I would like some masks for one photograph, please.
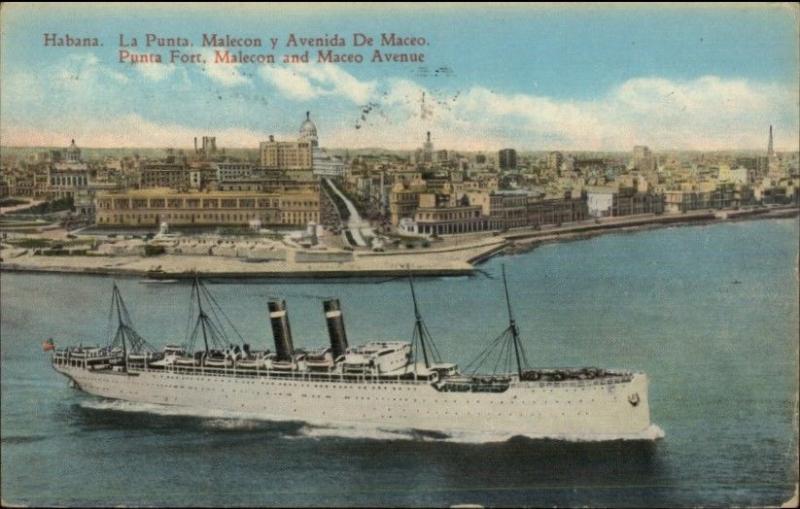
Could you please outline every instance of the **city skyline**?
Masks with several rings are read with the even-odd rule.
[[[229,148],[255,148],[271,134],[280,140],[296,139],[298,119],[310,109],[320,131],[320,145],[330,148],[383,148],[389,150],[415,150],[429,130],[437,147],[466,151],[494,151],[511,146],[521,151],[592,151],[625,152],[643,144],[655,151],[692,150],[765,150],[767,126],[773,125],[775,151],[798,151],[797,9],[791,6],[745,7],[638,6],[625,8],[525,7],[427,7],[424,11],[382,5],[362,12],[324,7],[245,7],[221,19],[212,19],[210,12],[196,7],[177,17],[169,8],[147,6],[137,10],[114,7],[49,6],[42,10],[3,6],[2,83],[0,132],[3,146],[60,146],[76,137],[85,148],[184,148],[199,134],[215,136]],[[199,46],[203,32],[283,39],[290,33],[313,36],[392,32],[426,37],[426,71],[416,64],[331,64],[259,65],[209,64],[202,66],[158,64],[121,64],[116,61],[119,34],[143,36],[151,32],[166,36],[185,36]],[[47,33],[98,36],[103,47],[46,48],[41,39]],[[487,16],[508,28],[503,37],[480,30]],[[86,34],[85,17],[96,17],[96,34]],[[65,9],[82,9],[81,16],[64,16]]]

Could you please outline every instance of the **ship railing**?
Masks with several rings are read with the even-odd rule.
[[[263,378],[296,380],[312,382],[368,383],[379,384],[389,384],[393,385],[402,384],[411,385],[428,384],[431,382],[424,379],[402,378],[398,375],[390,377],[368,374],[354,374],[338,372],[330,372],[288,371],[256,368],[256,369],[221,368],[202,366],[190,366],[168,365],[161,369],[146,368],[137,364],[128,366],[130,371],[154,371],[175,374],[183,374],[201,376],[230,377],[245,379]]]
[[[516,385],[533,388],[538,387],[582,387],[593,386],[612,385],[630,382],[633,378],[633,374],[626,373],[617,375],[600,378],[579,380],[543,381],[545,380],[533,381],[520,381],[518,376],[514,376],[512,381]]]

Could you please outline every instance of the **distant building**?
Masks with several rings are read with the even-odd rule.
[[[499,150],[498,154],[499,164],[500,169],[505,170],[512,170],[517,168],[517,155],[516,150],[509,148]]]
[[[768,145],[767,156],[768,158],[772,158],[775,156],[773,142],[773,127],[771,124],[769,127],[769,134]]]
[[[768,150],[767,153],[768,166],[767,177],[776,181],[786,176],[783,170],[780,159],[774,151],[773,142],[773,132],[772,125],[770,125],[769,132]]]
[[[633,168],[642,172],[654,172],[656,169],[656,158],[647,146],[635,146],[633,149]]]
[[[81,156],[81,150],[77,147],[74,139],[71,140],[71,145],[66,149],[65,154],[65,161],[68,163],[79,163],[82,161]]]
[[[82,161],[81,150],[72,139],[70,145],[63,152],[63,158],[61,153],[55,156],[55,161],[46,167],[46,187],[45,196],[49,198],[75,198],[76,194],[86,190],[89,184],[90,171],[87,164]]]
[[[167,187],[179,190],[187,189],[190,185],[190,172],[188,166],[180,162],[145,161],[141,161],[139,172],[139,187],[144,188]]]
[[[431,140],[431,133],[429,130],[426,134],[426,140],[421,148],[418,148],[415,152],[415,163],[434,163],[434,146]]]
[[[212,168],[216,170],[216,178],[218,182],[222,182],[251,177],[254,169],[254,164],[247,162],[229,162],[220,162],[212,164]]]
[[[553,174],[558,174],[561,168],[561,166],[564,160],[563,153],[555,151],[548,153],[547,159],[547,167],[549,171]]]
[[[216,139],[215,137],[203,136],[201,140],[201,146],[198,146],[198,140],[196,136],[194,139],[194,150],[196,156],[202,159],[207,159],[215,156],[217,152]]]

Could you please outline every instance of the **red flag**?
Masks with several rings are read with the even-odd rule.
[[[55,349],[55,345],[51,337],[42,343],[42,348],[44,352],[50,351]]]

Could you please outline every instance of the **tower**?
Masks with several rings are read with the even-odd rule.
[[[773,140],[773,127],[771,124],[769,130],[769,135],[768,148],[767,157],[771,159],[772,158],[774,157]]]

